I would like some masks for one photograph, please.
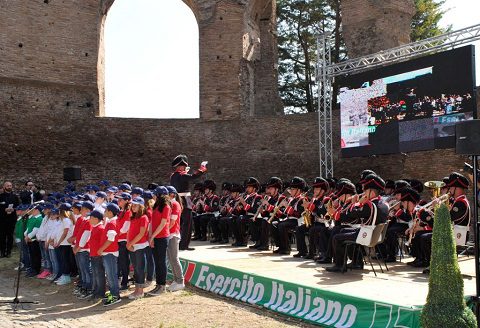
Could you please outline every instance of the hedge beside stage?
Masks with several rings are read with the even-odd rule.
[[[377,327],[420,327],[420,319],[421,307],[403,306],[370,300],[291,283],[217,266],[194,261],[181,259],[182,264],[185,275],[185,281],[198,288],[241,301],[262,306],[271,310],[325,327],[345,328],[350,327],[356,328]]]
[[[467,307],[464,297],[464,285],[457,259],[456,251],[456,247],[454,239],[450,213],[446,205],[443,204],[435,210],[435,227],[433,231],[432,242],[432,248],[429,284],[429,290],[426,303],[421,316],[422,326],[425,328],[435,328],[439,327],[446,328],[470,328],[477,327],[476,318],[472,311]]]

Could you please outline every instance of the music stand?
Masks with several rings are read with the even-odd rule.
[[[36,301],[28,301],[20,300],[18,297],[20,284],[21,272],[20,266],[21,266],[22,253],[22,249],[20,249],[19,252],[18,269],[17,276],[15,280],[15,296],[13,300],[9,301],[1,301],[0,304],[12,304],[13,310],[13,311],[17,311],[17,309],[18,305],[23,304],[37,304],[40,302]],[[28,216],[36,207],[35,205],[34,207],[25,213],[22,217],[22,230],[24,231],[26,228],[26,222],[28,218]]]

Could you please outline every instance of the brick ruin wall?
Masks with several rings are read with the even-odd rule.
[[[0,180],[10,179],[20,188],[25,179],[33,179],[47,189],[63,187],[63,167],[77,165],[82,167],[83,185],[107,178],[117,183],[127,179],[141,186],[153,181],[161,183],[168,181],[171,159],[179,153],[187,153],[193,167],[203,160],[210,160],[208,179],[239,181],[251,174],[265,180],[273,174],[284,178],[300,175],[310,180],[319,174],[317,113],[283,116],[280,109],[276,82],[275,3],[270,1],[185,1],[193,10],[200,25],[200,119],[184,120],[129,119],[103,117],[103,26],[106,12],[113,1],[18,0],[0,2],[0,87]],[[339,158],[338,142],[334,142],[335,176],[356,179],[363,168],[371,168],[387,178],[416,177],[424,180],[441,178],[450,171],[460,169],[465,158],[454,154],[454,149],[350,159]],[[334,140],[339,140],[338,110],[334,115]],[[258,45],[258,37],[265,41]]]

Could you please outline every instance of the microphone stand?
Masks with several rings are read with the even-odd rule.
[[[21,274],[21,268],[20,270],[22,255],[22,249],[19,250],[19,254],[18,267],[17,276],[15,280],[15,296],[13,300],[9,301],[1,301],[0,304],[12,304],[13,310],[15,313],[17,310],[18,305],[23,304],[37,304],[40,302],[36,301],[28,301],[20,300],[18,296],[19,295],[19,291]],[[35,207],[26,212],[21,218],[22,222],[22,230],[25,231],[26,227],[26,222],[28,218],[28,215],[32,212]]]

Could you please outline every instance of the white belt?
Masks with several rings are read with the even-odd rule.
[[[186,197],[191,196],[191,193],[189,192],[184,192],[182,193],[178,193],[179,196]]]

